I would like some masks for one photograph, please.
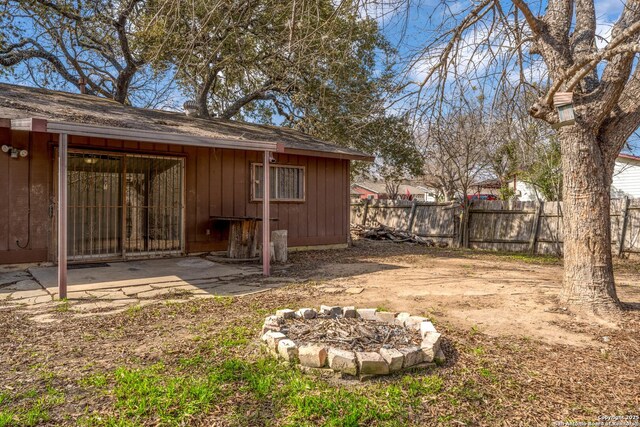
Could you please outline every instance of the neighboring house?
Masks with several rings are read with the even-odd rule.
[[[624,197],[635,198],[640,198],[640,157],[627,154],[620,154],[615,162],[611,193],[613,198],[620,198]]]
[[[515,192],[514,195],[517,201],[536,201],[541,200],[542,196],[536,191],[534,186],[526,182],[519,180],[515,177],[511,185]]]
[[[352,198],[371,199],[390,199],[392,196],[388,194],[388,190],[384,181],[363,181],[351,185],[351,192]],[[430,192],[428,188],[407,184],[399,184],[397,198],[406,200],[427,201],[436,201],[434,194]]]
[[[477,182],[472,185],[468,197],[488,198],[492,199],[493,197],[500,198],[500,190],[504,185],[502,181],[496,178],[497,179],[489,179]],[[516,175],[505,184],[514,191],[514,199],[521,201],[534,201],[539,200],[535,190],[531,185],[518,179]]]
[[[57,261],[57,227],[65,224],[58,211],[60,168],[67,169],[66,241],[69,259],[82,262],[190,254],[227,249],[229,218],[262,218],[264,212],[271,218],[271,229],[287,229],[289,247],[325,247],[346,246],[349,234],[350,160],[372,161],[371,157],[356,151],[336,146],[290,129],[224,120],[189,117],[182,113],[132,108],[100,97],[0,84],[0,146],[4,146],[0,156],[0,264]],[[270,213],[263,209],[263,164],[266,158],[270,164]],[[59,157],[59,145],[69,144],[66,165]]]
[[[502,188],[502,181],[496,178],[494,179],[487,179],[473,183],[469,188],[467,196],[492,196],[499,197],[500,193],[500,188]]]

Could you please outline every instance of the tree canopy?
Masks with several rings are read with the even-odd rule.
[[[358,2],[321,0],[311,2],[260,0],[215,1],[189,0],[178,2],[163,0],[129,0],[122,2],[103,0],[6,0],[0,21],[6,29],[0,42],[0,61],[16,80],[40,86],[76,90],[78,86],[88,93],[143,107],[178,107],[187,99],[196,100],[200,116],[250,121],[291,127],[337,143],[380,156],[388,168],[416,172],[418,164],[408,121],[400,115],[389,113],[386,108],[388,94],[397,92],[390,58],[394,51],[381,33],[376,20],[361,16]]]

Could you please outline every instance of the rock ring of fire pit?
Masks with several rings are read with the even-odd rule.
[[[440,347],[441,335],[427,318],[406,313],[379,311],[374,308],[365,308],[357,309],[352,306],[323,306],[317,311],[311,308],[302,308],[296,311],[289,309],[278,310],[275,315],[266,317],[262,330],[262,340],[270,352],[287,362],[297,363],[306,368],[327,369],[349,376],[370,377],[430,366],[435,362],[444,362],[445,357]]]

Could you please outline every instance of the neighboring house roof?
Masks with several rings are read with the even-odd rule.
[[[498,189],[502,187],[502,182],[500,179],[494,178],[496,179],[488,179],[476,182],[471,184],[471,186],[476,187],[489,188]]]
[[[640,162],[640,157],[628,154],[626,154],[622,153],[618,155],[618,159],[627,160],[636,161]]]
[[[358,186],[373,193],[378,194],[387,194],[387,188],[385,182],[372,182],[368,181],[368,182],[355,183],[351,186]],[[409,194],[423,194],[427,192],[426,189],[418,187],[411,185],[404,184],[400,184],[398,191],[398,194],[406,194],[408,190]]]
[[[11,119],[38,118],[79,124],[110,127],[138,131],[150,131],[170,134],[245,142],[279,143],[283,145],[285,153],[323,156],[372,161],[373,157],[355,150],[338,146],[289,128],[255,124],[215,118],[204,118],[188,117],[185,113],[137,108],[123,105],[111,100],[90,95],[76,94],[0,83],[0,118]]]

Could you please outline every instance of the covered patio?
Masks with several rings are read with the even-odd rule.
[[[69,213],[68,194],[68,181],[69,161],[68,140],[69,136],[96,138],[117,138],[124,141],[143,141],[184,146],[210,147],[259,150],[263,152],[263,164],[270,164],[270,153],[283,150],[277,142],[251,141],[227,141],[215,138],[165,132],[90,125],[65,122],[54,122],[38,118],[4,120],[4,125],[15,131],[40,132],[58,135],[57,192],[57,264],[55,284],[57,290],[51,294],[60,299],[68,298],[69,294],[68,265],[68,217]],[[262,272],[265,277],[270,276],[270,193],[270,168],[262,168],[264,187],[262,216],[265,226],[262,227]],[[46,283],[52,288],[51,270],[48,270]],[[89,286],[85,282],[81,286]]]

